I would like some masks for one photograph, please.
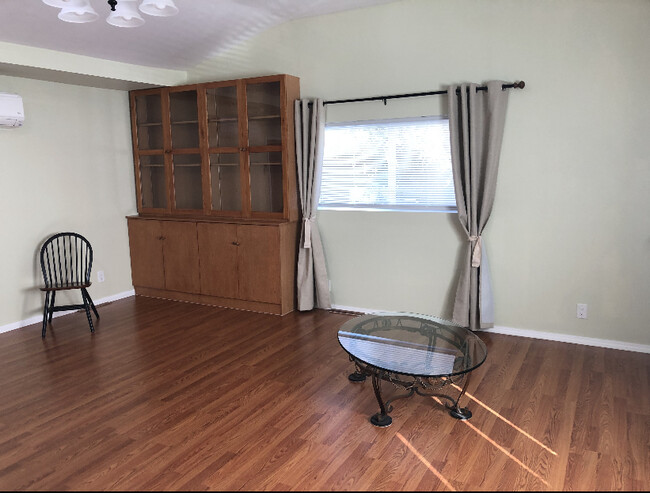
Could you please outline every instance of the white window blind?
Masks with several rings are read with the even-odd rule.
[[[423,118],[327,124],[325,130],[324,157],[319,208],[324,209],[352,208],[418,211],[456,211],[456,207],[452,173],[448,118]]]

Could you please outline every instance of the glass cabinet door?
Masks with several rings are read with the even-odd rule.
[[[169,97],[170,107],[171,141],[172,149],[191,148],[199,148],[199,133],[198,114],[197,93],[194,89],[190,91],[174,92],[170,92]]]
[[[250,179],[251,207],[252,211],[281,213],[283,210],[283,202],[282,157],[282,152],[250,152]]]
[[[192,153],[184,154],[176,153],[172,155],[172,161],[174,173],[175,209],[200,210],[203,208],[202,201],[202,188],[201,155],[198,153]]]
[[[140,155],[140,176],[141,198],[143,208],[167,208],[167,188],[165,176],[165,169],[164,156],[161,154],[154,154],[150,155]]]
[[[211,211],[232,211],[240,213],[242,209],[241,166],[240,123],[238,103],[238,91],[236,83],[218,87],[206,88],[206,95],[208,126],[208,137],[211,197]]]
[[[135,157],[139,182],[140,207],[146,209],[166,209],[168,204],[168,193],[164,153],[164,146],[162,108],[162,100],[160,92],[150,94],[136,95],[133,101],[135,106],[135,135],[137,151]]]
[[[251,212],[283,213],[282,136],[281,95],[281,85],[280,81],[246,84],[247,122],[248,136],[250,195]]]
[[[141,95],[135,97],[137,137],[137,146],[139,150],[151,150],[156,149],[161,150],[164,148],[163,137],[163,126],[162,117],[161,98],[160,94],[152,94],[150,95]]]
[[[173,91],[169,93],[169,111],[171,135],[171,153],[173,174],[174,206],[175,210],[203,210],[202,170],[199,137],[198,101],[196,89],[186,91]]]
[[[253,147],[257,146],[278,145],[282,144],[281,126],[280,85],[280,81],[275,82],[257,83],[246,84],[246,89],[248,128],[248,146]]]
[[[211,148],[217,148],[232,147],[239,148],[239,120],[237,90],[237,85],[231,85],[206,89],[206,94],[208,125],[208,146]]]
[[[210,153],[209,157],[210,161],[211,191],[211,209],[214,211],[242,211],[242,203],[240,154],[238,153]]]

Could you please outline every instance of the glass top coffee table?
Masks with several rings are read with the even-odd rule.
[[[382,312],[357,317],[349,320],[342,325],[338,333],[339,342],[355,365],[355,372],[348,376],[352,382],[363,382],[368,376],[372,377],[373,388],[381,411],[370,418],[371,424],[381,427],[389,426],[393,421],[388,413],[392,410],[391,401],[415,395],[434,396],[446,400],[450,414],[457,419],[469,419],[473,414],[466,408],[461,408],[458,404],[468,385],[470,373],[481,365],[487,357],[487,349],[484,343],[470,330],[436,317],[407,313]],[[400,388],[404,388],[408,392],[385,402],[382,396],[381,381],[387,381]],[[443,391],[453,389],[459,395],[454,399]]]

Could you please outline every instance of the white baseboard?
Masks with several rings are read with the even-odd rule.
[[[599,347],[630,351],[650,354],[650,345],[603,339],[586,337],[552,332],[547,332],[498,326],[488,329],[482,329],[483,332],[531,338]],[[42,321],[42,315],[37,315],[21,321],[0,326],[0,333],[7,332],[13,330]],[[339,305],[332,305],[332,310],[364,314],[376,312],[380,310]],[[135,296],[135,290],[131,290],[109,296],[96,301],[95,304],[99,305],[125,298]],[[58,312],[52,316],[57,317],[74,312],[72,311]]]
[[[17,329],[43,321],[43,315],[41,314],[24,320],[0,326],[0,333],[2,333]],[[97,300],[93,300],[96,306],[129,297],[135,296],[135,290],[131,290],[119,293]],[[63,316],[70,313],[72,313],[76,310],[57,312],[53,314],[53,317]]]
[[[650,345],[646,345],[605,339],[593,338],[568,334],[555,333],[498,326],[488,329],[482,329],[483,332],[494,333],[554,341],[607,348],[637,352],[646,353],[650,353]]]
[[[482,329],[483,332],[524,337],[538,339],[569,343],[622,350],[644,353],[650,353],[650,345],[603,339],[586,337],[552,332],[545,332],[525,329],[521,329],[499,326],[488,329]],[[347,312],[366,313],[371,313],[379,311],[371,309],[338,305],[332,305],[332,310],[338,310]]]

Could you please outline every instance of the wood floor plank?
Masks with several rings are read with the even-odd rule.
[[[469,421],[457,421],[429,396],[394,400],[390,428],[372,427],[368,418],[379,410],[370,380],[357,385],[346,378],[354,369],[336,338],[337,329],[354,315],[318,310],[277,316],[140,297],[133,297],[99,306],[101,317],[91,335],[83,312],[57,317],[42,341],[39,323],[0,336],[0,490],[193,490],[302,491],[306,490],[373,491],[621,490],[646,491],[650,488],[650,355],[479,332],[488,347],[487,361],[474,372],[462,404],[474,413]]]

